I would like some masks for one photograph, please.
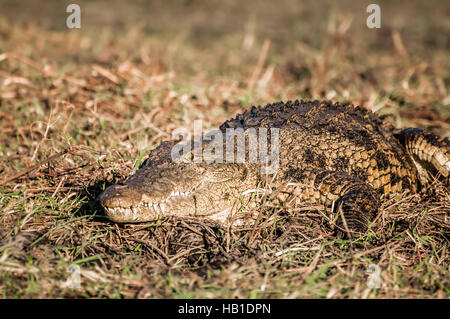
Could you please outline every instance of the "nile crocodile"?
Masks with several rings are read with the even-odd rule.
[[[164,142],[150,152],[148,157],[136,172],[122,183],[110,186],[100,195],[100,201],[112,221],[125,223],[150,221],[165,216],[202,216],[217,217],[235,207],[236,201],[241,195],[264,185],[275,187],[285,186],[283,194],[294,194],[296,199],[305,203],[325,205],[340,230],[364,232],[380,207],[380,197],[407,191],[416,192],[432,177],[437,175],[445,179],[449,177],[450,167],[450,144],[448,138],[441,138],[426,130],[411,128],[398,131],[385,120],[362,107],[325,101],[301,101],[269,104],[264,107],[255,107],[220,125],[220,131],[225,132],[230,128],[247,130],[253,128],[279,128],[279,166],[277,171],[264,174],[260,168],[263,163],[248,162],[248,151],[244,163],[193,162],[188,160],[174,161],[171,154],[176,142]],[[205,141],[199,147],[203,149],[211,142]],[[272,140],[267,137],[269,145]]]

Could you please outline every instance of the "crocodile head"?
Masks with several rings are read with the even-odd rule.
[[[240,193],[251,187],[254,183],[254,179],[250,176],[248,166],[236,164],[174,163],[168,161],[161,163],[157,160],[153,163],[150,157],[141,168],[123,183],[110,186],[101,194],[99,199],[108,216],[112,221],[126,223],[150,221],[166,216],[209,216],[220,213],[229,209],[233,206]]]

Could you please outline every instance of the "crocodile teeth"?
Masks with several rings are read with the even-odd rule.
[[[190,194],[191,193],[190,191],[184,192],[172,191],[170,195],[163,201],[166,202],[172,198],[172,197],[181,196],[186,196]]]
[[[135,218],[140,212],[143,207],[148,209],[152,209],[156,212],[161,212],[163,215],[166,211],[166,207],[165,204],[174,197],[187,196],[191,193],[190,191],[184,192],[173,191],[163,202],[157,203],[147,202],[143,201],[136,206],[132,207],[120,207],[108,208],[108,211],[113,214],[119,213],[123,215],[134,215]]]
[[[133,209],[133,210],[130,208],[116,207],[114,208],[108,208],[108,211],[112,212],[110,213],[114,213],[131,214],[133,212],[135,212],[136,208]]]
[[[160,203],[162,204],[157,204],[156,206],[161,213],[164,213],[165,212],[165,208],[164,204]]]

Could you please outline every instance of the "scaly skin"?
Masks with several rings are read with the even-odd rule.
[[[213,216],[231,209],[241,194],[258,187],[270,180],[271,186],[290,185],[283,191],[286,196],[294,194],[302,202],[314,204],[318,203],[333,207],[338,227],[347,231],[365,231],[369,222],[376,214],[380,205],[379,196],[406,191],[416,192],[431,174],[439,172],[441,176],[448,178],[450,170],[450,140],[440,138],[431,133],[418,129],[408,129],[394,135],[393,127],[374,114],[362,108],[335,103],[315,101],[311,102],[291,102],[270,104],[264,107],[256,107],[222,124],[220,129],[223,133],[228,128],[279,128],[279,168],[275,174],[262,174],[258,163],[249,163],[247,153],[245,162],[240,164],[196,163],[185,161],[174,163],[170,154],[175,142],[165,142],[150,152],[149,156],[138,171],[121,185],[112,185],[99,198],[110,219],[116,222],[140,222],[154,220],[162,216]],[[208,147],[208,141],[199,147]]]

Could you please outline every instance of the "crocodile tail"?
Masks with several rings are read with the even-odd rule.
[[[444,177],[448,178],[450,174],[450,143],[449,139],[440,137],[431,132],[416,128],[408,128],[395,135],[411,157],[417,168],[422,182],[430,179],[430,172],[434,177],[438,172]]]

